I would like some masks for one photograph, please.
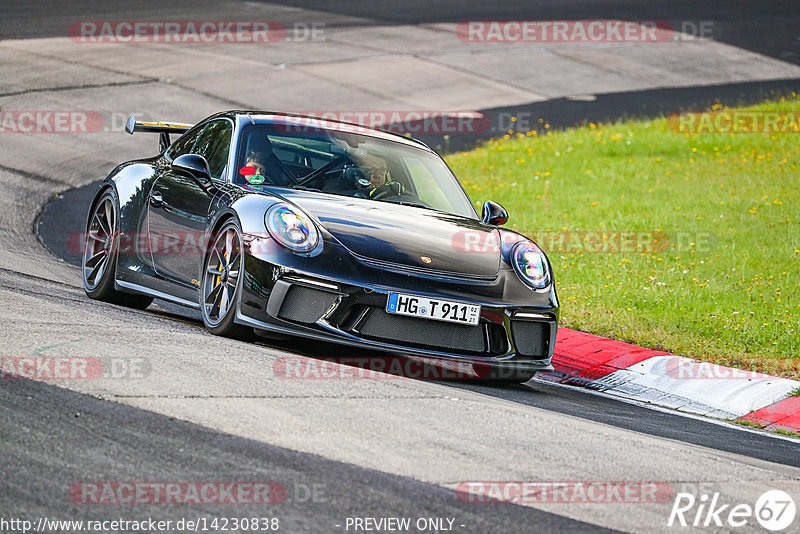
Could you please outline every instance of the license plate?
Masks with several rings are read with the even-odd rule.
[[[395,293],[389,293],[386,310],[388,313],[470,325],[477,325],[479,320],[481,305],[464,304],[446,300],[429,298],[412,295]]]

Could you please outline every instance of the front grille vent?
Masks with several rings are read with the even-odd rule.
[[[542,359],[547,357],[549,353],[550,327],[550,323],[542,322],[522,321],[519,320],[511,322],[512,337],[518,354]]]
[[[369,313],[359,329],[359,334],[365,338],[448,352],[481,354],[487,351],[484,325],[472,326],[417,318],[391,314],[380,308],[375,308]]]
[[[330,292],[311,288],[303,285],[294,284],[288,290],[279,310],[278,317],[285,320],[305,324],[312,324],[318,321],[336,302],[338,295]]]

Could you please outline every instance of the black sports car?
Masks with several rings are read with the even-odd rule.
[[[126,131],[160,132],[161,152],[156,156],[119,164],[102,183],[89,211],[83,259],[83,285],[88,297],[144,309],[155,297],[200,310],[209,332],[236,337],[254,333],[289,334],[399,353],[470,362],[486,378],[525,382],[538,371],[550,370],[558,317],[558,303],[549,262],[537,245],[521,234],[498,228],[507,221],[507,212],[498,204],[485,201],[481,218],[444,160],[423,143],[403,136],[344,123],[278,113],[233,111],[215,114],[195,125],[128,121]],[[172,144],[168,135],[181,134]]]

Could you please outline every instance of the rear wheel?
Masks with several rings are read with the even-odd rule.
[[[122,293],[113,288],[118,255],[119,241],[119,213],[117,199],[113,188],[108,188],[100,196],[90,211],[86,229],[82,265],[83,284],[86,295],[93,299],[140,309],[148,307],[152,303],[153,298],[141,295]]]
[[[238,299],[241,291],[243,259],[241,231],[236,221],[232,219],[226,222],[215,234],[213,244],[204,261],[203,279],[201,285],[200,304],[205,326],[212,334],[241,339],[252,337],[252,329],[234,323]]]

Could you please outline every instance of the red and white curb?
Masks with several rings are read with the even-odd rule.
[[[540,374],[536,377],[553,382],[590,388],[615,396],[695,414],[724,419],[746,420],[763,425],[769,430],[781,429],[800,432],[800,396],[789,396],[800,388],[800,381],[781,378],[708,363],[636,346],[565,328],[559,328],[553,358],[555,372]]]

